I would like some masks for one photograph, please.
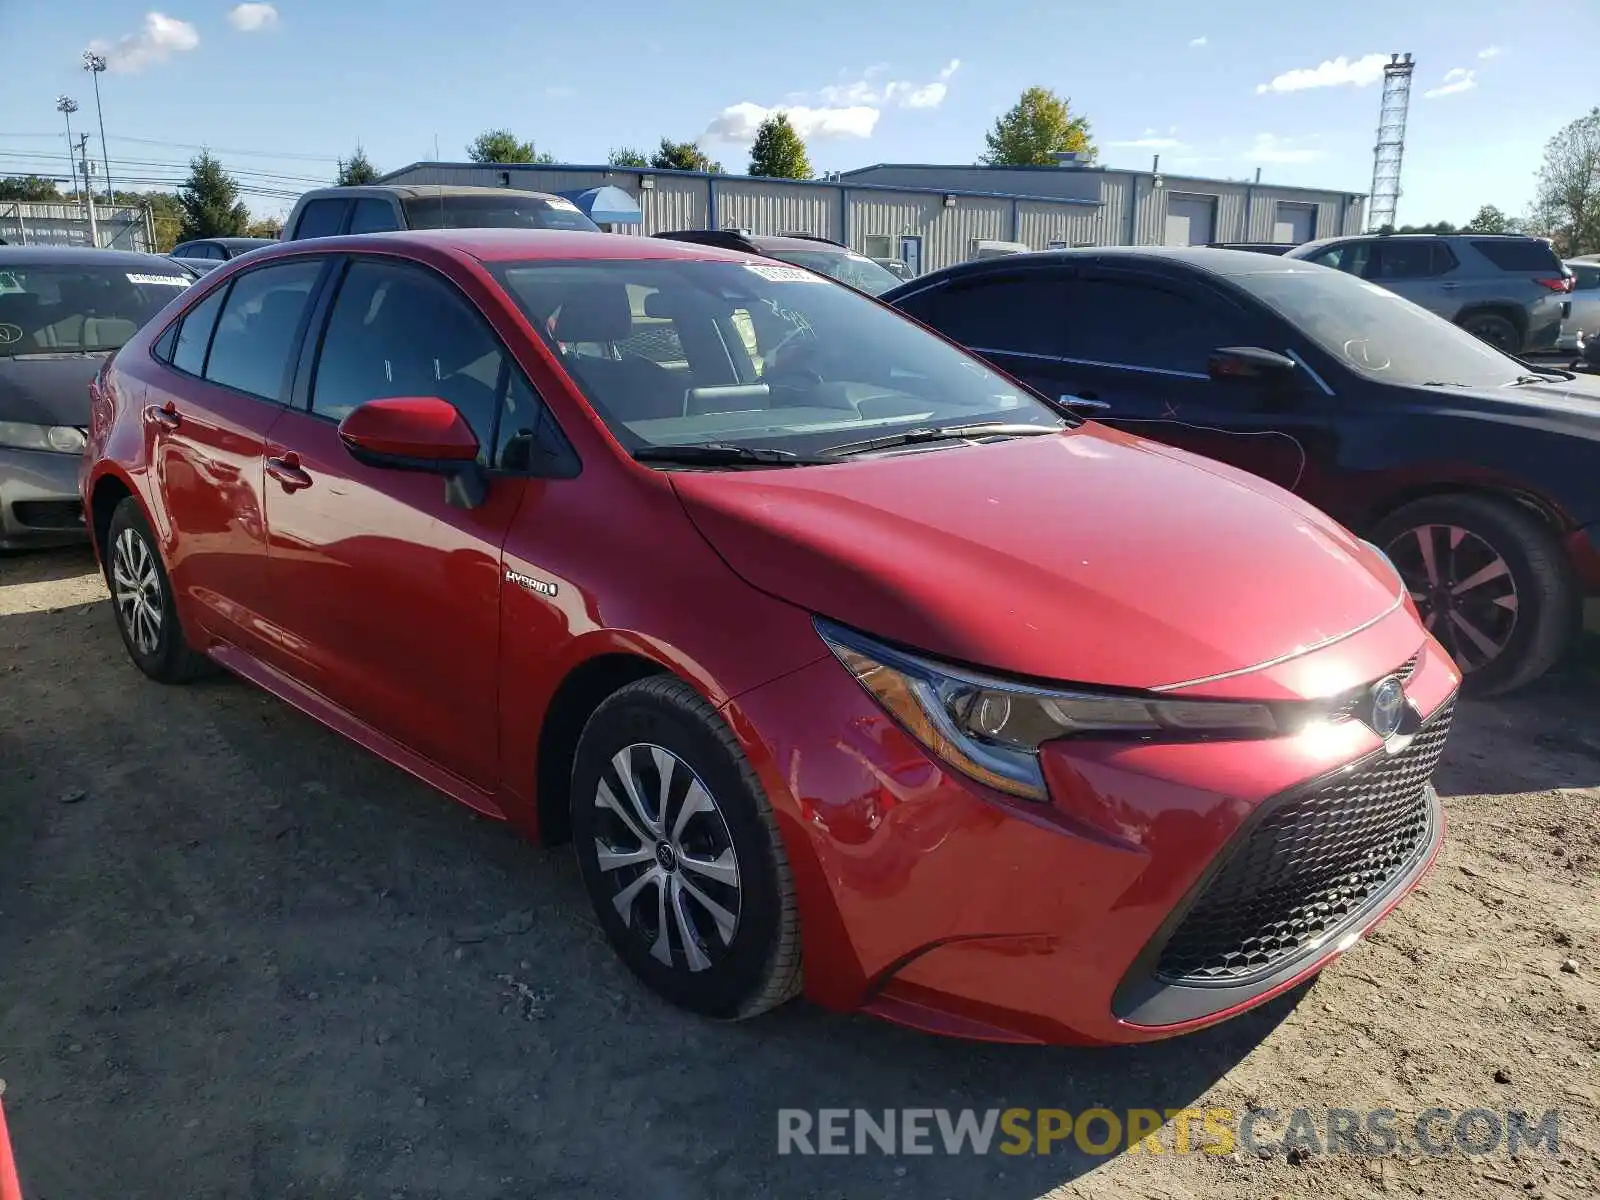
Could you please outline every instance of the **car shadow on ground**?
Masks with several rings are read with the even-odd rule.
[[[779,1109],[854,1109],[1179,1109],[1203,1094],[1291,1012],[1292,996],[1212,1031],[1153,1046],[1113,1050],[989,1046],[943,1040],[798,1004],[744,1025],[709,1023],[672,1010],[637,986],[604,944],[568,849],[541,850],[448,801],[254,689],[224,679],[164,690],[129,667],[103,603],[88,609],[0,617],[0,644],[18,655],[0,695],[0,759],[6,763],[0,829],[0,1077],[29,1199],[143,1194],[445,1196],[906,1196],[1034,1197],[1107,1161],[1068,1143],[1048,1155],[818,1157],[778,1154]]]
[[[86,543],[68,547],[39,550],[0,551],[0,585],[46,583],[96,573],[97,567],[93,553]]]

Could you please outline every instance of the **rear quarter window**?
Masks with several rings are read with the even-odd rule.
[[[1561,265],[1553,250],[1543,242],[1535,240],[1486,240],[1473,241],[1472,246],[1498,268],[1505,271],[1526,272],[1560,272]]]

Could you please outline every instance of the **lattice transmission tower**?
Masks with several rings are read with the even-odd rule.
[[[1384,81],[1376,145],[1374,150],[1375,160],[1368,212],[1368,231],[1394,225],[1399,196],[1405,133],[1414,65],[1411,53],[1401,55],[1391,54],[1391,60],[1384,68]]]

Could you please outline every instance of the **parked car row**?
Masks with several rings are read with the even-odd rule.
[[[12,264],[0,278],[0,328],[18,368],[71,365],[91,411],[29,408],[0,429],[24,464],[75,472],[76,507],[106,571],[118,629],[132,662],[153,680],[178,684],[219,665],[265,688],[469,806],[547,841],[571,840],[604,933],[629,968],[668,1000],[716,1017],[750,1017],[795,995],[944,1033],[1004,1040],[1127,1042],[1181,1034],[1246,1010],[1319,971],[1403,898],[1433,862],[1443,829],[1431,783],[1460,687],[1500,691],[1534,678],[1561,654],[1585,592],[1600,590],[1593,480],[1599,387],[1515,359],[1368,280],[1298,258],[1219,250],[1081,250],[997,256],[886,288],[844,248],[816,239],[725,234],[602,239],[580,229],[351,232],[362,197],[339,202],[338,234],[306,238],[303,201],[284,240],[193,275],[152,256],[56,258],[58,271],[103,271],[100,292]]]

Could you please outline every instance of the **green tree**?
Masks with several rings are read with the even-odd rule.
[[[245,231],[245,236],[276,239],[281,237],[283,230],[283,220],[279,217],[264,217],[251,220]]]
[[[243,235],[250,219],[246,206],[240,201],[238,184],[224,169],[219,160],[206,151],[191,161],[191,175],[177,196],[183,213],[179,240]]]
[[[554,162],[553,155],[537,153],[534,142],[521,142],[511,131],[501,128],[482,133],[466,148],[471,161],[482,164],[542,164]]]
[[[0,179],[0,201],[47,202],[60,202],[64,200],[54,179],[31,175],[25,176],[13,176]]]
[[[154,250],[159,253],[167,253],[179,240],[185,217],[185,211],[177,192],[135,192],[118,190],[114,193],[115,203],[119,206],[150,208],[155,241]]]
[[[648,157],[643,151],[633,147],[626,146],[614,148],[610,151],[608,157],[608,164],[613,167],[644,168],[650,165]]]
[[[1430,224],[1412,225],[1404,225],[1399,227],[1387,226],[1379,230],[1380,233],[1420,234],[1453,234],[1459,232],[1456,226],[1446,221],[1441,221]]]
[[[1560,130],[1546,145],[1533,206],[1533,219],[1540,232],[1552,237],[1564,256],[1600,251],[1600,106]]]
[[[1510,220],[1505,213],[1494,205],[1483,205],[1478,211],[1462,228],[1461,232],[1485,234],[1503,234],[1509,231]]]
[[[723,168],[721,164],[712,160],[693,141],[675,142],[663,137],[657,150],[652,157],[649,165],[656,170],[680,170],[722,174]]]
[[[752,146],[748,173],[753,176],[787,179],[810,179],[813,173],[804,141],[793,127],[785,113],[779,111],[768,116],[759,126]]]
[[[1055,166],[1057,153],[1076,151],[1092,162],[1099,154],[1092,142],[1088,118],[1070,113],[1070,98],[1064,99],[1044,87],[1034,86],[1025,90],[1015,105],[995,121],[993,128],[985,137],[987,150],[981,157],[981,162],[995,166]]]
[[[354,186],[376,183],[379,173],[365,153],[364,148],[358,143],[350,159],[339,158],[336,186]]]

